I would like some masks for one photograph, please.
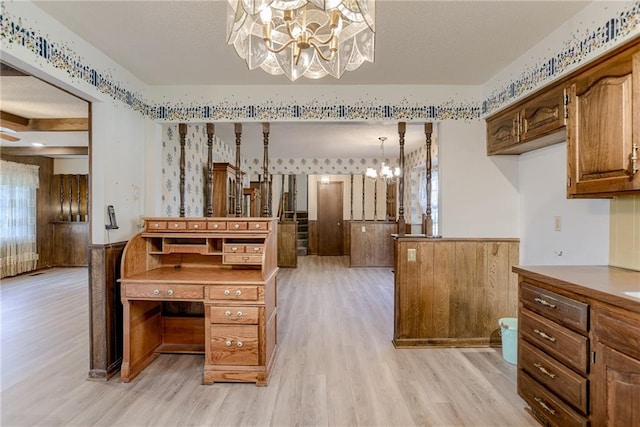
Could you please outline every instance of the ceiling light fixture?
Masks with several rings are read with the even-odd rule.
[[[42,147],[46,144],[39,142],[32,142],[31,145],[35,147]]]
[[[401,172],[399,166],[394,169],[386,165],[384,155],[384,143],[388,137],[380,137],[378,138],[381,142],[380,146],[382,155],[381,159],[380,168],[377,172],[374,168],[367,168],[365,175],[373,180],[382,179],[386,182],[393,182],[400,176]]]
[[[251,70],[259,67],[273,75],[285,74],[292,82],[302,76],[312,79],[319,79],[329,74],[339,79],[345,71],[353,71],[366,61],[374,62],[375,16],[375,0],[228,0],[227,43],[232,44],[240,57],[244,59]]]

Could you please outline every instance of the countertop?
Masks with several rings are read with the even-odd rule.
[[[594,298],[613,305],[619,306],[632,311],[640,313],[640,272],[632,270],[608,266],[512,266],[513,272],[528,278],[548,283],[576,294]]]

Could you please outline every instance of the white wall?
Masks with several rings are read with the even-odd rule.
[[[92,198],[91,202],[92,220],[92,242],[100,244],[127,240],[138,231],[140,216],[144,213],[145,169],[145,152],[147,137],[147,124],[140,114],[126,107],[110,103],[94,103],[93,107],[91,160],[92,164]],[[120,229],[107,231],[104,225],[108,223],[106,210],[108,205],[114,206]]]
[[[89,160],[85,155],[80,158],[54,158],[54,174],[89,174]]]
[[[440,206],[440,234],[447,237],[519,237],[518,160],[517,156],[494,156],[490,157],[486,156],[485,121],[477,120],[472,122],[444,121],[439,124],[439,148],[441,205]]]
[[[521,214],[520,235],[521,239],[520,252],[520,262],[525,265],[569,265],[608,264],[609,248],[609,199],[566,199],[566,144],[562,143],[524,154],[519,157],[520,169],[520,210]],[[554,231],[555,216],[560,216],[560,231]]]

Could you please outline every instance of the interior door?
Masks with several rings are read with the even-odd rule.
[[[322,183],[318,182],[317,192],[318,250],[318,254],[322,256],[339,256],[343,255],[343,182],[336,182]]]

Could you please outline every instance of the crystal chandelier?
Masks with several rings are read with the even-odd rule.
[[[375,8],[375,0],[228,0],[227,43],[234,46],[239,56],[244,59],[251,70],[259,67],[273,75],[285,74],[292,82],[302,76],[313,79],[321,78],[329,74],[339,79],[345,71],[354,71],[365,61],[374,62]]]
[[[386,165],[384,155],[384,143],[388,137],[379,137],[382,155],[380,167],[378,171],[370,167],[366,169],[365,175],[373,180],[382,179],[386,182],[392,182],[396,180],[400,175],[401,171],[399,167],[393,169]]]

